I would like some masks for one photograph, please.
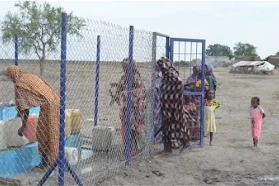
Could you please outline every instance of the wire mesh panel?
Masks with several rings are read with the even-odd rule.
[[[34,46],[30,51],[24,51],[24,42],[21,34],[17,34],[15,38],[2,44],[0,49],[1,71],[1,119],[1,142],[2,146],[0,154],[0,182],[15,185],[26,184],[32,181],[27,175],[32,176],[38,180],[43,176],[43,174],[50,164],[54,162],[59,152],[59,102],[60,56],[59,52],[49,52],[45,54],[44,60],[40,60],[33,50]],[[57,48],[61,47],[58,43]]]
[[[203,141],[203,124],[204,120],[203,118],[204,112],[204,108],[205,84],[206,80],[205,79],[205,49],[204,51],[205,44],[204,40],[187,39],[179,38],[171,38],[171,43],[170,58],[176,68],[179,72],[180,76],[184,83],[184,107],[192,116],[196,120],[189,128],[188,132],[191,138],[193,144],[197,144],[202,147]]]
[[[166,35],[160,33],[154,32],[154,33],[156,36],[156,44],[155,42],[156,48],[156,59],[159,59],[161,57],[165,57],[169,58],[169,37],[170,36]]]
[[[87,25],[88,29],[84,34],[85,37],[82,40],[68,37],[68,48],[69,54],[73,53],[73,59],[75,62],[68,66],[72,70],[67,73],[68,82],[67,86],[72,89],[67,90],[68,95],[67,108],[73,113],[75,110],[80,116],[80,132],[82,139],[80,146],[80,152],[79,161],[74,165],[74,169],[85,184],[90,184],[91,180],[96,181],[97,177],[103,174],[107,174],[107,170],[114,169],[125,161],[124,148],[121,138],[120,123],[119,114],[117,104],[110,104],[110,89],[113,82],[121,77],[122,64],[121,61],[128,56],[129,36],[129,29],[107,23],[88,20]],[[97,54],[100,60],[98,64],[97,58]],[[67,182],[72,180],[67,178]],[[83,59],[78,61],[78,58]],[[98,85],[96,88],[96,82]],[[99,65],[97,69],[97,64]]]
[[[154,95],[153,84],[156,59],[159,53],[164,56],[168,55],[167,48],[162,45],[168,40],[160,35],[159,44],[154,45],[154,33],[146,31],[134,29],[131,25],[130,29],[109,23],[90,20],[84,22],[84,28],[80,30],[79,34],[72,35],[67,23],[67,15],[63,13],[60,28],[62,33],[57,38],[61,43],[57,42],[54,48],[41,50],[45,37],[41,38],[43,42],[29,50],[24,49],[24,43],[26,39],[19,34],[11,41],[1,45],[1,86],[2,90],[1,105],[1,146],[0,161],[1,165],[0,176],[1,181],[17,185],[36,184],[65,185],[84,184],[89,185],[96,182],[103,176],[107,176],[116,171],[122,166],[131,164],[135,158],[148,156],[153,148],[153,109]],[[36,47],[40,47],[40,52],[36,51]]]

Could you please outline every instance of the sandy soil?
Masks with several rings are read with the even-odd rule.
[[[214,71],[218,79],[218,86],[217,99],[221,101],[222,105],[216,112],[217,122],[217,132],[214,137],[214,146],[208,146],[209,138],[204,138],[204,148],[186,151],[182,154],[174,152],[174,155],[165,155],[158,153],[163,148],[162,144],[155,145],[154,156],[145,160],[133,162],[132,166],[124,170],[120,173],[110,178],[99,183],[99,185],[205,185],[209,184],[218,185],[279,185],[279,173],[278,148],[279,144],[278,127],[278,105],[279,91],[277,85],[279,81],[279,70],[275,71],[274,75],[269,76],[240,74],[228,74],[229,68],[219,68]],[[249,110],[251,96],[259,96],[261,99],[261,105],[264,109],[267,116],[263,123],[262,132],[258,148],[253,148],[250,129]]]

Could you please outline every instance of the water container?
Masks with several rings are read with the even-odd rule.
[[[19,136],[18,134],[18,130],[22,125],[22,123],[21,118],[15,118],[5,121],[5,128],[7,140],[7,147],[19,147],[23,145],[25,145],[29,143],[28,139],[23,135],[24,136]]]
[[[70,165],[74,165],[78,163],[79,157],[77,148],[71,147],[65,147],[65,155]]]
[[[93,126],[92,135],[93,139],[92,140],[92,149],[95,150],[101,151],[105,151],[110,149],[113,141],[115,139],[115,135],[116,131],[115,128],[111,127],[101,126],[95,126],[94,128]]]
[[[71,110],[72,114],[72,123],[71,125],[72,131],[71,133],[72,135],[79,134],[81,130],[81,115],[80,110],[76,109],[73,109]]]
[[[66,109],[65,114],[65,136],[66,138],[70,137],[72,129],[71,125],[72,121],[72,114],[70,110],[68,109]]]
[[[23,132],[23,135],[28,139],[29,143],[32,143],[36,141],[36,125],[37,127],[36,120],[37,116],[34,116],[30,115],[27,120],[26,126]]]

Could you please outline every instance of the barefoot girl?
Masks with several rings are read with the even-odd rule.
[[[251,108],[250,112],[251,124],[251,132],[253,140],[253,143],[255,147],[257,147],[258,141],[260,137],[261,131],[262,122],[266,115],[265,115],[264,111],[260,106],[260,99],[257,97],[253,97],[251,100]]]
[[[212,145],[213,135],[216,131],[215,116],[215,112],[214,112],[216,108],[220,107],[220,105],[214,98],[214,90],[208,90],[206,94],[205,107],[205,115],[204,113],[205,118],[204,127],[204,131],[205,133],[208,132],[210,133],[210,145]]]

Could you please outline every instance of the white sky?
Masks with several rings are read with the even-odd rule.
[[[278,22],[279,16],[279,2],[270,2],[266,1],[258,2],[242,2],[238,1],[232,2],[221,1],[211,2],[169,1],[157,2],[148,1],[137,2],[133,1],[129,2],[125,1],[111,2],[106,1],[102,2],[91,1],[49,1],[53,6],[62,6],[68,12],[73,11],[74,15],[97,20],[101,20],[124,26],[134,25],[138,29],[143,29],[151,31],[155,31],[167,34],[173,37],[179,37],[205,39],[207,44],[219,43],[233,47],[235,43],[239,41],[251,43],[257,47],[258,54],[263,58],[269,55],[274,54],[279,51],[279,26]],[[7,11],[16,11],[13,6],[16,1],[0,1],[0,18],[3,18]]]

